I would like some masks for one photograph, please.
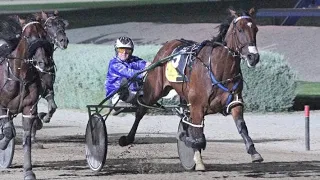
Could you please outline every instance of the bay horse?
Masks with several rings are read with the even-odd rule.
[[[210,41],[205,41],[197,45],[196,50],[192,52],[190,65],[186,66],[185,75],[188,81],[178,82],[170,82],[165,75],[167,63],[161,65],[148,71],[143,87],[143,96],[138,99],[140,103],[135,115],[135,121],[130,131],[127,136],[122,136],[119,140],[120,146],[125,146],[134,142],[136,132],[140,121],[146,113],[148,108],[144,105],[150,106],[157,103],[160,98],[168,94],[171,89],[174,89],[185,103],[189,110],[187,120],[183,121],[188,127],[188,133],[183,133],[179,134],[179,139],[183,141],[187,147],[194,148],[194,152],[195,170],[205,170],[201,155],[201,149],[205,149],[206,141],[203,131],[204,127],[204,119],[205,115],[218,113],[231,114],[233,118],[239,133],[243,139],[246,147],[247,153],[250,154],[253,162],[262,162],[263,158],[256,150],[253,142],[249,134],[243,115],[243,100],[242,96],[243,80],[240,65],[242,59],[246,61],[249,67],[253,67],[258,63],[260,58],[256,45],[256,35],[258,30],[254,18],[254,8],[240,14],[235,11],[229,9],[230,15],[228,21],[221,24],[219,29],[220,31],[217,37]],[[182,46],[193,46],[194,42],[179,40],[171,40],[163,45],[157,53],[152,63],[156,63],[175,53],[175,50]]]
[[[43,27],[47,33],[47,40],[50,42],[52,50],[49,55],[50,59],[45,66],[47,68],[42,71],[38,71],[40,76],[42,85],[41,97],[47,100],[48,106],[48,113],[40,112],[38,121],[35,121],[33,128],[32,135],[32,142],[36,144],[36,140],[35,135],[36,137],[36,131],[41,129],[43,125],[42,122],[49,123],[53,115],[57,108],[54,98],[54,85],[56,74],[56,68],[55,63],[53,59],[53,54],[56,48],[54,46],[63,50],[67,48],[69,41],[67,36],[65,30],[68,25],[68,21],[63,19],[58,16],[58,11],[54,11],[53,13],[49,13],[42,11],[42,12],[34,14],[34,18],[39,19]],[[40,148],[43,145],[38,144],[37,144]]]
[[[22,26],[21,38],[17,46],[14,51],[10,53],[0,65],[0,73],[2,74],[0,77],[0,149],[5,150],[9,143],[15,136],[15,128],[13,123],[13,119],[17,114],[22,113],[23,141],[24,163],[23,167],[24,169],[24,180],[35,180],[36,177],[32,170],[31,151],[31,131],[33,123],[38,117],[37,104],[41,89],[41,81],[39,75],[38,70],[42,71],[45,69],[45,65],[48,60],[51,48],[50,49],[50,44],[46,39],[47,33],[39,22],[33,19],[18,19]]]

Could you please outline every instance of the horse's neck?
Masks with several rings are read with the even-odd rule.
[[[226,35],[225,40],[226,46],[232,50],[233,51],[237,51],[237,44],[236,42],[237,40],[234,34],[233,26],[231,25],[233,27],[230,27]]]
[[[214,74],[216,76],[221,80],[232,78],[241,72],[240,64],[240,60],[236,57],[233,57],[230,53],[225,47],[219,46],[216,48],[214,48],[210,58],[211,63],[211,67],[212,71]]]
[[[11,65],[10,65],[12,73],[17,77],[21,77],[24,72],[23,69],[27,68],[26,67],[24,60],[26,59],[27,55],[27,49],[28,49],[26,41],[22,40],[21,40],[16,48],[11,54],[12,59],[10,60],[9,60]]]

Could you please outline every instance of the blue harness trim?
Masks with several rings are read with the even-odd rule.
[[[231,89],[230,91],[226,86],[225,88],[224,84],[223,86],[221,82],[217,81],[217,80],[212,72],[210,66],[211,62],[211,58],[209,61],[209,66],[207,67],[209,71],[210,78],[212,83],[212,86],[215,86],[216,85],[221,89],[226,92],[230,92],[229,93],[225,107],[223,113],[223,115],[226,115],[231,114],[227,112],[227,106],[232,102],[233,98],[233,93],[238,87],[240,83],[241,79],[240,79],[235,83]]]

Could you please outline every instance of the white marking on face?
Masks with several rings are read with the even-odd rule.
[[[252,22],[248,22],[247,24],[251,29],[252,25]]]
[[[257,50],[256,46],[248,46],[249,53],[256,54],[258,54],[258,50]]]

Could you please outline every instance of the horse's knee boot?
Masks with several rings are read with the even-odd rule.
[[[254,145],[252,140],[249,136],[248,130],[245,122],[243,119],[237,119],[239,120],[235,120],[236,125],[239,133],[242,137],[244,141],[246,148],[247,152],[250,154],[254,153],[255,150]]]
[[[192,136],[180,137],[179,138],[184,141],[187,147],[190,147],[196,149],[205,149],[207,144],[206,138],[203,133],[202,136],[199,138],[193,138]],[[182,135],[183,134],[179,135],[182,136]]]
[[[16,136],[16,132],[12,121],[8,121],[1,127],[0,134],[0,148],[1,150],[5,150],[7,147],[11,139],[12,139]]]

